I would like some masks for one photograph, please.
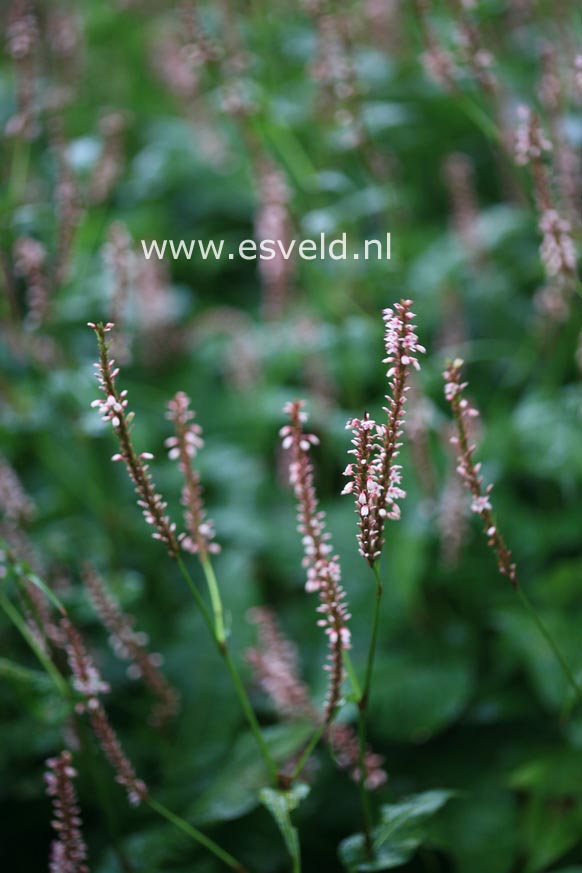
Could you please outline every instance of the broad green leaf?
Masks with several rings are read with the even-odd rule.
[[[431,832],[432,841],[436,847],[446,852],[454,861],[454,868],[457,873],[500,873],[507,873],[514,869],[518,839],[517,802],[511,792],[494,788],[481,789],[463,795],[462,802],[450,804],[443,811]]]
[[[396,868],[408,862],[427,837],[427,831],[424,826],[430,818],[434,815],[456,794],[452,790],[436,789],[404,799],[400,803],[382,805],[380,813],[381,823],[374,829],[373,836],[374,858],[366,857],[364,836],[360,834],[353,835],[342,842],[339,849],[340,858],[348,871],[356,871],[366,873]]]
[[[291,820],[291,813],[309,793],[309,787],[304,784],[299,784],[287,791],[268,788],[262,789],[259,793],[260,800],[270,812],[280,830],[292,861],[294,871],[300,871],[301,865],[299,835]]]
[[[239,818],[257,807],[260,801],[259,791],[268,784],[269,778],[264,762],[258,752],[254,738],[251,734],[245,734],[236,743],[225,762],[224,768],[220,770],[208,788],[190,808],[188,815],[197,825]],[[311,732],[311,726],[298,724],[274,727],[264,731],[264,735],[275,761],[282,764],[294,754],[302,745]]]
[[[383,734],[391,738],[401,740],[425,740],[458,717],[467,703],[472,687],[471,669],[466,657],[445,654],[437,660],[412,654],[404,654],[379,660],[374,674],[375,695],[372,699],[372,710],[382,727]]]

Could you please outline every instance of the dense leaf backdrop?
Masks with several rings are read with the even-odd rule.
[[[278,440],[284,401],[305,396],[321,444],[315,453],[320,494],[342,563],[353,620],[354,662],[363,667],[373,605],[373,580],[356,550],[353,502],[339,495],[349,439],[344,422],[366,409],[379,417],[385,391],[381,310],[403,296],[414,298],[420,338],[428,351],[410,399],[409,426],[402,457],[407,495],[401,521],[389,525],[379,654],[371,703],[370,742],[385,758],[390,781],[376,796],[390,822],[410,794],[445,789],[420,850],[414,840],[416,820],[404,824],[403,870],[478,873],[582,870],[582,716],[549,649],[516,600],[469,512],[450,518],[454,472],[441,374],[447,356],[466,359],[471,397],[483,414],[477,432],[486,480],[493,481],[497,513],[529,594],[582,679],[582,442],[580,438],[580,297],[570,289],[558,314],[543,304],[544,271],[530,178],[498,141],[515,133],[518,103],[537,106],[547,126],[551,120],[538,91],[549,44],[566,91],[555,132],[577,155],[582,140],[581,91],[573,85],[582,29],[575,3],[497,2],[425,4],[356,2],[336,5],[267,3],[49,2],[35,7],[38,40],[29,72],[7,47],[0,80],[2,170],[1,449],[37,507],[25,530],[40,569],[80,624],[112,689],[108,711],[136,767],[159,796],[260,873],[289,869],[285,846],[259,795],[265,774],[195,604],[165,551],[148,537],[123,470],[110,462],[115,440],[93,410],[95,341],[85,322],[111,318],[117,289],[111,225],[121,221],[135,242],[135,273],[119,326],[130,345],[119,380],[129,391],[137,447],[154,453],[153,472],[175,515],[179,512],[180,475],[162,447],[170,431],[163,405],[180,388],[191,396],[207,442],[199,458],[206,499],[223,550],[216,560],[237,660],[255,637],[245,613],[253,604],[271,604],[299,649],[302,671],[319,702],[325,693],[324,648],[311,597],[305,593],[300,544]],[[61,747],[62,705],[28,649],[6,620],[1,619],[0,855],[6,870],[23,873],[46,869],[51,814],[42,781],[44,760]],[[276,308],[255,263],[193,259],[143,266],[137,240],[223,237],[234,244],[252,236],[262,205],[265,161],[282,176],[286,214],[294,236],[347,232],[354,241],[392,233],[392,261],[299,261]],[[120,871],[118,847],[137,871],[215,871],[218,864],[146,809],[132,810],[105,769],[108,817],[94,791],[90,761],[79,762],[79,791],[93,871]],[[80,582],[80,565],[89,558],[100,568],[118,599],[164,658],[164,672],[183,697],[180,716],[160,735],[147,724],[148,695],[113,656]],[[336,847],[360,828],[357,788],[321,748],[315,756],[309,795],[293,814],[307,871],[343,869]],[[501,133],[488,95],[467,69],[452,92],[431,80],[422,64],[426,18],[443,47],[453,46],[461,14],[468,14],[494,57],[505,127]],[[57,261],[64,195],[62,159],[78,192],[68,270],[51,288],[48,312],[39,325],[30,316],[30,278],[18,270],[17,244],[24,236],[43,243],[47,276]],[[280,755],[304,741],[305,725],[282,725],[244,668],[257,711]],[[355,84],[347,97],[315,65],[338,60],[323,39],[327,17],[337,23]],[[33,82],[31,131],[11,130],[24,77]],[[451,154],[465,155],[465,190],[451,179]],[[8,28],[18,3],[5,3],[1,14]],[[108,153],[113,175],[103,180]]]

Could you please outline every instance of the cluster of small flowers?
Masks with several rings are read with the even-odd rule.
[[[424,49],[420,56],[421,62],[428,78],[448,91],[453,92],[456,88],[456,80],[459,73],[454,60],[450,52],[442,46],[434,31],[430,21],[430,11],[429,0],[414,0],[414,4],[421,30]]]
[[[72,248],[75,234],[82,216],[81,198],[76,179],[72,169],[69,153],[63,132],[61,118],[53,117],[51,125],[51,139],[57,165],[57,180],[55,193],[56,207],[58,218],[58,230],[54,268],[55,284],[57,288],[67,277],[70,266]]]
[[[147,788],[144,782],[138,778],[132,765],[124,752],[99,698],[109,691],[109,685],[104,682],[85,646],[81,635],[68,618],[62,618],[60,625],[66,640],[65,651],[73,679],[73,686],[82,698],[75,710],[81,714],[87,712],[97,741],[111,765],[116,773],[116,781],[126,789],[130,804],[135,806],[147,797]]]
[[[35,503],[26,493],[17,474],[6,458],[0,453],[0,512],[3,518],[9,521],[20,522],[28,521],[35,514]]]
[[[112,460],[124,462],[138,497],[138,502],[147,524],[155,528],[152,537],[164,543],[172,557],[176,557],[179,550],[175,532],[176,526],[165,512],[167,504],[155,490],[148,465],[144,462],[153,458],[152,454],[144,452],[137,456],[130,438],[129,425],[133,417],[132,413],[126,413],[127,403],[127,390],[118,392],[115,381],[120,369],[115,368],[115,361],[109,358],[109,348],[105,336],[113,327],[113,323],[101,324],[88,323],[88,326],[95,331],[99,346],[100,361],[95,366],[100,387],[106,399],[96,399],[91,405],[99,409],[103,420],[112,424],[119,442],[120,452],[113,455]]]
[[[128,122],[127,115],[119,111],[105,113],[99,121],[99,126],[103,139],[101,152],[89,182],[88,198],[92,204],[99,204],[104,202],[108,197],[120,175],[122,169],[123,147],[123,134]]]
[[[351,636],[347,624],[350,616],[345,603],[345,593],[340,583],[341,571],[337,556],[333,556],[329,533],[325,529],[325,514],[319,509],[314,484],[313,468],[309,456],[309,451],[318,441],[315,435],[304,433],[303,424],[307,419],[302,400],[285,404],[284,411],[290,419],[290,424],[283,427],[280,432],[283,448],[290,450],[289,477],[298,505],[298,530],[302,537],[304,552],[303,566],[307,569],[306,591],[315,591],[319,592],[320,604],[317,609],[321,616],[317,623],[326,633],[330,650],[326,670],[331,673],[325,719],[331,719],[339,701],[343,676],[342,650],[350,647]]]
[[[179,540],[183,550],[193,554],[199,554],[202,559],[209,553],[214,554],[220,552],[220,546],[213,541],[215,536],[213,523],[207,516],[203,501],[199,474],[191,464],[199,449],[203,447],[202,428],[197,424],[192,423],[196,413],[190,409],[190,398],[183,392],[179,392],[168,402],[166,416],[174,425],[176,435],[166,439],[165,444],[169,451],[170,459],[177,460],[184,479],[181,501],[184,508],[184,519],[187,532],[180,535]]]
[[[363,419],[352,419],[347,422],[346,428],[353,431],[354,436],[351,442],[354,448],[347,452],[355,456],[355,462],[347,465],[343,475],[354,477],[344,487],[342,494],[356,493],[356,510],[360,532],[358,536],[359,550],[362,556],[373,562],[380,554],[371,552],[372,543],[377,542],[378,536],[377,528],[380,512],[385,513],[384,509],[378,507],[378,502],[381,497],[383,487],[378,480],[379,472],[379,456],[372,453],[378,448],[377,437],[383,437],[383,430],[366,412]],[[394,489],[396,482],[390,482],[393,489],[391,500],[397,499]],[[398,507],[394,502],[392,507]]]
[[[75,708],[79,714],[97,709],[99,705],[99,697],[110,692],[110,685],[103,681],[102,677],[85,647],[80,634],[68,618],[63,618],[59,624],[65,641],[64,647],[72,677],[73,688],[81,697]]]
[[[270,696],[279,715],[285,719],[306,718],[321,724],[321,718],[311,700],[308,688],[300,678],[297,649],[283,634],[272,610],[266,607],[257,607],[249,610],[248,617],[258,628],[258,646],[247,651],[246,656],[253,669],[255,677],[263,691]],[[360,782],[359,757],[359,742],[356,732],[350,724],[334,724],[326,725],[323,737],[334,753],[337,764],[342,769],[349,770],[351,778],[356,782]],[[387,776],[381,766],[383,758],[368,749],[365,756],[366,787],[372,791],[385,783]]]
[[[354,434],[352,453],[357,460],[347,466],[344,475],[353,477],[341,493],[354,493],[360,528],[358,539],[360,553],[372,566],[380,555],[384,541],[384,527],[386,519],[398,520],[401,509],[396,501],[406,496],[401,487],[401,466],[395,463],[400,448],[405,404],[410,368],[421,369],[416,355],[426,351],[419,342],[413,322],[415,317],[411,310],[412,300],[403,300],[384,311],[386,357],[382,362],[390,365],[387,374],[390,390],[386,398],[388,405],[384,410],[388,418],[388,424],[378,425],[367,416],[348,422],[347,427],[352,429]]]
[[[491,95],[495,93],[497,88],[497,80],[493,70],[494,59],[492,53],[482,45],[481,36],[478,29],[467,13],[468,6],[460,2],[457,10],[458,20],[456,31],[457,42],[460,52],[460,59],[468,68],[477,82],[487,94]]]
[[[52,825],[57,835],[51,846],[51,852],[49,866],[50,873],[88,873],[89,869],[86,863],[88,853],[81,829],[82,823],[79,804],[73,781],[77,774],[72,765],[72,756],[68,750],[64,750],[56,757],[47,760],[45,777],[46,791],[52,802],[54,819]]]
[[[46,247],[40,241],[30,237],[19,237],[14,244],[14,259],[15,273],[26,280],[27,288],[28,323],[35,328],[46,320],[50,303],[50,296],[49,283],[45,268],[47,257]]]
[[[470,405],[463,393],[469,383],[462,381],[461,372],[463,362],[459,358],[448,366],[444,373],[445,387],[445,398],[450,403],[455,420],[457,431],[456,435],[451,437],[451,442],[457,453],[457,471],[472,496],[470,509],[481,517],[489,545],[495,552],[500,573],[506,576],[514,587],[518,586],[516,565],[511,560],[511,553],[505,544],[493,516],[490,495],[493,485],[483,488],[483,478],[480,474],[481,464],[475,461],[473,456],[476,446],[469,442],[469,428],[471,420],[479,415],[478,411]]]
[[[480,266],[482,259],[483,247],[478,230],[478,224],[479,212],[474,181],[474,170],[472,162],[464,153],[452,153],[447,158],[444,165],[444,178],[450,198],[453,226],[470,259],[474,266]]]
[[[335,755],[338,766],[342,769],[349,770],[351,778],[357,783],[361,781],[359,739],[352,725],[345,723],[337,723],[329,727],[326,738]],[[372,791],[381,787],[387,780],[387,774],[383,767],[384,757],[367,748],[364,757],[364,784],[367,790]]]
[[[466,539],[468,512],[462,483],[453,465],[442,493],[438,514],[438,519],[441,547],[441,554],[444,565],[450,568],[457,566],[462,547]]]
[[[109,641],[114,652],[119,658],[130,662],[127,672],[130,679],[142,678],[159,700],[152,712],[150,720],[154,726],[160,727],[179,710],[179,695],[169,684],[159,669],[163,662],[161,654],[149,652],[147,648],[148,640],[147,634],[134,630],[135,619],[123,612],[106,587],[103,579],[93,566],[86,564],[83,571],[83,578],[95,610],[110,633]]]
[[[515,160],[520,165],[531,164],[539,217],[539,228],[543,238],[540,247],[540,256],[549,280],[569,286],[575,273],[576,267],[576,250],[572,233],[571,222],[561,214],[555,203],[548,168],[544,165],[543,156],[552,150],[552,146],[543,131],[538,116],[527,107],[521,107],[519,111],[521,122],[516,135],[516,145]],[[572,201],[572,183],[568,173],[562,173],[564,200]],[[566,169],[570,159],[566,151],[559,149],[566,162],[562,169]]]
[[[539,228],[542,234],[542,241],[540,247],[540,256],[549,278],[556,278],[575,275],[577,261],[576,250],[572,234],[572,228],[570,222],[563,218],[554,208],[544,210],[540,215],[539,222]]]
[[[17,113],[8,120],[5,129],[6,136],[15,136],[33,139],[37,132],[37,108],[35,104],[36,92],[36,72],[35,65],[39,42],[38,24],[32,4],[29,0],[13,0],[6,31],[7,53],[14,63],[17,87]]]
[[[541,48],[542,76],[538,86],[538,96],[541,104],[552,113],[559,109],[563,91],[562,84],[557,67],[556,48],[550,43],[544,43]]]
[[[220,48],[216,43],[204,30],[198,20],[194,4],[190,3],[182,3],[180,7],[179,28],[166,34],[155,46],[154,62],[160,76],[171,90],[182,100],[190,100],[195,97],[199,89],[201,72],[208,63],[219,61],[221,55]]]
[[[255,238],[260,241],[268,239],[282,241],[286,247],[290,241],[292,233],[288,207],[290,192],[283,173],[270,162],[261,161],[258,168],[259,205],[255,217]],[[289,290],[289,285],[295,269],[293,261],[282,256],[279,248],[276,257],[270,260],[259,260],[259,269],[264,288],[263,309],[267,318],[276,318],[281,317]]]
[[[296,718],[305,717],[315,719],[317,715],[311,702],[308,688],[299,676],[298,653],[296,647],[282,634],[272,610],[265,607],[255,607],[248,611],[247,616],[250,621],[257,626],[258,636],[258,646],[246,650],[246,659],[252,667],[255,677],[261,688],[272,700],[278,713],[284,718]]]
[[[540,123],[538,116],[527,105],[522,105],[517,109],[518,121],[515,137],[515,162],[520,166],[525,166],[534,161],[538,161],[546,154],[552,151],[552,144],[545,134]]]

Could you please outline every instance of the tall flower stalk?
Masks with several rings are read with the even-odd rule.
[[[367,733],[366,728],[379,626],[383,585],[380,573],[379,562],[384,544],[386,519],[396,520],[400,519],[400,507],[398,501],[406,496],[401,487],[401,465],[397,463],[403,431],[405,405],[411,368],[420,369],[417,355],[426,351],[417,338],[411,300],[404,299],[383,311],[385,329],[384,339],[386,354],[383,362],[389,365],[387,373],[389,388],[384,409],[388,421],[378,424],[366,413],[362,419],[353,419],[346,425],[353,433],[351,453],[355,460],[346,466],[345,475],[350,478],[342,493],[354,495],[359,532],[358,539],[359,552],[371,568],[375,583],[375,604],[363,686],[355,685],[359,712],[360,786],[366,849],[369,856],[373,854],[371,831],[373,823],[366,776]],[[350,677],[356,677],[348,658]]]
[[[295,760],[291,778],[300,776],[320,735],[331,750],[335,761],[340,769],[347,770],[355,783],[360,781],[360,756],[358,736],[351,724],[341,723],[325,724],[320,713],[312,701],[308,687],[300,677],[298,652],[296,646],[284,636],[274,613],[266,607],[257,607],[249,611],[248,618],[257,626],[258,634],[257,646],[247,651],[247,659],[252,666],[255,677],[260,687],[270,698],[278,715],[285,721],[304,718],[313,722],[318,728],[300,756]],[[365,760],[365,774],[366,786],[372,791],[386,782],[386,774],[382,768],[383,758],[371,749],[367,749]]]
[[[481,463],[476,461],[474,457],[476,446],[470,441],[470,431],[471,421],[479,415],[478,409],[471,406],[464,393],[469,384],[462,377],[463,360],[457,359],[448,365],[443,375],[445,383],[445,397],[450,404],[456,426],[456,434],[450,439],[457,452],[457,470],[465,486],[471,495],[471,510],[481,518],[488,545],[495,554],[499,573],[507,578],[518,595],[525,609],[550,647],[574,692],[579,703],[582,703],[582,690],[561,650],[520,584],[518,578],[517,567],[501,533],[494,515],[491,499],[492,484],[485,486],[481,472]]]
[[[117,657],[129,662],[127,673],[130,679],[142,679],[158,700],[152,709],[149,720],[153,726],[160,728],[179,711],[179,695],[170,685],[160,669],[163,659],[159,653],[149,651],[147,647],[148,637],[144,632],[136,630],[134,618],[123,611],[106,586],[103,579],[93,566],[88,563],[83,568],[83,579],[94,608],[109,633],[109,643]]]
[[[52,824],[56,837],[51,846],[49,867],[50,873],[89,873],[89,868],[86,863],[88,853],[81,829],[82,821],[74,781],[77,774],[72,764],[72,755],[68,750],[64,750],[57,757],[47,760],[46,765],[47,769],[45,774],[46,792],[52,800],[54,818]]]
[[[170,556],[175,560],[196,601],[205,623],[229,672],[239,702],[273,782],[277,780],[276,766],[265,740],[236,665],[229,651],[218,584],[208,555],[217,548],[212,542],[211,529],[205,518],[198,475],[191,468],[191,461],[200,443],[198,427],[190,423],[193,416],[186,395],[179,394],[170,402],[168,414],[176,425],[176,436],[170,440],[170,455],[179,459],[181,471],[185,478],[183,500],[186,509],[185,518],[188,533],[177,535],[175,524],[166,513],[167,503],[156,491],[147,462],[154,457],[150,452],[137,454],[129,432],[134,413],[127,412],[127,390],[119,391],[115,382],[119,371],[110,357],[106,334],[115,326],[111,323],[89,324],[96,334],[99,352],[99,361],[96,365],[98,382],[105,397],[94,401],[92,405],[99,408],[104,421],[110,422],[118,440],[120,451],[112,456],[112,460],[123,462],[133,483],[146,523],[154,528],[153,538],[164,543]],[[212,613],[208,608],[181,556],[182,549],[197,553],[206,578],[212,605]]]
[[[308,420],[303,408],[303,401],[294,401],[286,405],[284,410],[289,418],[289,423],[280,430],[284,449],[290,450],[289,480],[297,500],[298,514],[298,530],[302,537],[304,552],[303,565],[307,571],[306,591],[319,593],[319,605],[316,610],[321,616],[317,624],[324,629],[328,642],[328,663],[324,666],[329,676],[324,718],[325,726],[331,722],[341,702],[341,693],[344,676],[343,654],[350,646],[351,636],[347,623],[350,617],[345,601],[345,593],[341,585],[341,570],[338,557],[334,555],[330,542],[331,534],[326,531],[325,514],[319,507],[315,489],[313,467],[309,454],[311,447],[319,442],[317,437],[304,431],[303,425]]]
[[[100,698],[109,691],[109,686],[100,675],[80,633],[71,621],[65,608],[54,594],[50,593],[50,603],[57,608],[61,617],[60,622],[64,648],[71,676],[68,682],[47,650],[30,630],[19,610],[0,589],[0,605],[14,626],[29,646],[71,711],[75,710],[78,716],[87,715],[96,740],[116,773],[116,781],[126,789],[130,803],[134,806],[143,803],[183,832],[237,873],[245,873],[244,867],[228,852],[187,821],[151,796],[144,782],[138,778],[132,765],[127,757],[111,724]],[[28,575],[25,567],[16,561],[9,551],[4,554],[6,564],[6,574],[12,577],[18,585],[24,587]],[[56,866],[53,873],[81,873],[83,867],[60,867]],[[29,580],[47,594],[51,591],[39,577],[35,576]],[[57,846],[53,851],[52,858],[62,862],[64,849]],[[79,723],[81,735],[83,725]]]

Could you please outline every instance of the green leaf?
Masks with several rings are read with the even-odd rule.
[[[470,666],[462,655],[456,653],[446,654],[438,660],[424,654],[420,657],[415,653],[407,653],[379,660],[375,672],[375,684],[382,689],[382,694],[372,699],[372,710],[385,735],[391,739],[423,741],[455,720],[460,714],[468,701],[472,686],[472,675]]]
[[[191,807],[188,813],[188,818],[198,825],[204,825],[212,822],[232,820],[243,816],[259,805],[259,790],[268,784],[269,778],[264,762],[258,754],[254,737],[249,733],[239,739],[230,753],[223,769],[220,770],[208,788]],[[300,748],[312,731],[312,726],[299,724],[273,727],[264,731],[265,739],[276,762],[283,763],[290,758]]]
[[[373,831],[374,858],[366,858],[364,835],[355,834],[342,841],[339,850],[340,858],[347,870],[365,873],[396,868],[408,862],[422,843],[426,841],[427,832],[424,826],[429,819],[442,808],[449,799],[455,796],[455,791],[437,789],[408,797],[397,804],[387,804],[381,807],[381,822]]]
[[[293,871],[300,871],[301,867],[300,845],[298,831],[292,824],[291,813],[309,793],[309,787],[304,784],[299,784],[287,791],[268,788],[262,789],[259,793],[260,800],[270,812],[281,832],[286,846],[293,863]]]
[[[507,873],[514,868],[517,849],[518,825],[516,800],[512,792],[481,786],[463,796],[463,801],[448,806],[439,817],[431,834],[432,841],[435,846],[451,855],[456,873],[501,873]]]
[[[570,866],[572,867],[562,868],[551,871],[551,873],[582,873],[582,866]]]

